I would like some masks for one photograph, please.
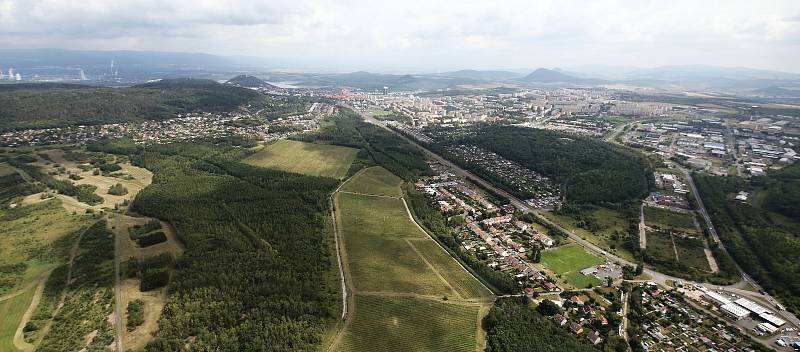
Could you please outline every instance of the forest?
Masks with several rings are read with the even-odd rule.
[[[599,351],[582,338],[578,337],[567,330],[557,326],[547,317],[531,307],[527,297],[516,297],[512,298],[499,298],[483,320],[483,326],[487,333],[487,352],[558,352],[562,351],[585,352]]]
[[[45,128],[81,125],[92,125],[147,120],[156,120],[172,118],[177,114],[199,111],[210,112],[232,112],[247,104],[257,110],[264,109],[261,113],[268,117],[306,108],[306,102],[292,97],[267,96],[248,89],[222,85],[210,80],[190,79],[170,79],[124,88],[95,87],[63,84],[56,85],[46,84],[32,84],[14,85],[0,89],[0,131],[34,128]]]
[[[694,176],[695,182],[720,237],[727,250],[740,266],[771,294],[778,296],[788,309],[796,313],[800,311],[800,264],[796,259],[800,250],[800,223],[794,213],[797,208],[797,178],[799,166],[792,166],[776,172],[770,172],[765,178],[754,178],[750,181],[735,176],[719,177],[698,174]],[[757,200],[748,205],[734,201],[733,196],[741,190],[754,190],[765,193],[767,206],[761,207]]]
[[[455,139],[451,143],[476,145],[553,179],[560,184],[568,202],[584,204],[622,203],[643,198],[653,186],[651,163],[642,155],[629,149],[592,138],[552,131],[506,126],[489,125],[478,128],[474,132]],[[498,178],[480,171],[470,165],[462,165],[471,170],[498,183]]]
[[[196,143],[151,146],[147,150],[129,149],[132,162],[154,172],[153,184],[141,191],[132,205],[132,210],[143,215],[168,221],[173,224],[181,241],[186,245],[186,251],[174,264],[175,272],[168,285],[169,298],[160,320],[157,334],[147,347],[147,351],[180,351],[188,342],[193,350],[230,350],[265,351],[316,350],[330,322],[338,318],[339,289],[330,229],[327,225],[328,195],[338,185],[335,179],[303,176],[254,167],[236,162],[248,154],[244,149]],[[162,263],[138,263],[129,274],[143,277],[143,290],[163,285]],[[93,147],[102,150],[118,149],[112,142]]]
[[[300,135],[297,139],[302,141],[309,142],[325,143],[361,149],[350,173],[355,173],[355,169],[376,164],[382,166],[394,174],[406,180],[413,180],[417,177],[431,172],[421,151],[393,133],[375,125],[363,121],[356,113],[348,109],[342,109],[339,115],[333,118],[334,125],[324,127],[315,133]]]

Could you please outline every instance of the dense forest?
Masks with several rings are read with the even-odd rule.
[[[177,114],[197,111],[214,112],[230,112],[248,104],[255,110],[265,109],[261,113],[271,117],[277,113],[286,113],[287,107],[301,109],[307,106],[303,100],[293,105],[287,105],[294,98],[267,96],[248,89],[223,85],[209,80],[185,79],[173,79],[144,84],[126,88],[93,87],[77,85],[23,84],[0,87],[0,131],[31,128],[63,127],[83,124],[88,125],[171,118]]]
[[[580,352],[595,352],[599,351],[583,339],[562,328],[558,327],[546,316],[541,314],[531,307],[527,297],[518,297],[514,298],[499,298],[483,320],[483,325],[487,332],[487,352],[559,352],[563,351]]]
[[[793,216],[797,209],[797,176],[799,165],[776,172],[770,172],[765,178],[753,178],[752,182],[735,176],[719,177],[696,174],[694,179],[719,235],[727,250],[740,266],[770,293],[779,297],[791,311],[800,312],[800,263],[796,260],[800,251],[800,222]],[[757,194],[752,204],[744,204],[733,200],[733,196],[741,190],[754,190],[766,193],[765,208],[760,207]]]
[[[243,148],[223,147],[206,144],[177,144],[153,146],[144,151],[105,143],[93,147],[107,151],[132,150],[131,161],[154,172],[153,183],[139,193],[131,208],[138,213],[169,221],[175,226],[178,236],[186,245],[186,252],[175,262],[175,273],[168,286],[170,295],[159,323],[159,329],[153,341],[147,346],[147,351],[180,351],[188,344],[192,350],[280,351],[317,349],[330,322],[337,318],[340,293],[327,215],[329,194],[338,185],[335,179],[303,176],[254,167],[236,162],[247,153]],[[158,274],[158,268],[142,267],[137,264],[136,275]],[[156,286],[164,282],[157,276],[152,280]]]
[[[301,141],[310,142],[327,143],[361,149],[356,163],[351,171],[372,164],[379,164],[394,174],[406,180],[412,180],[419,176],[429,174],[430,170],[421,151],[393,133],[375,125],[363,121],[356,113],[348,109],[342,109],[339,115],[333,118],[334,124],[324,127],[316,133],[302,135],[296,138]]]
[[[649,162],[645,157],[629,149],[591,138],[544,130],[492,125],[483,127],[451,142],[476,145],[553,179],[563,186],[567,202],[595,204],[608,203],[619,203],[643,198],[653,185],[652,172]],[[500,182],[498,178],[488,174],[468,163],[462,161],[463,166],[496,182]]]

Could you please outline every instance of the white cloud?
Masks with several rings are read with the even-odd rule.
[[[302,58],[342,65],[342,69],[399,69],[504,68],[590,64],[613,64],[647,66],[696,63],[758,67],[800,71],[800,14],[800,2],[792,0],[752,1],[702,1],[674,0],[669,2],[644,0],[560,1],[463,1],[285,0],[256,1],[240,0],[150,0],[128,1],[98,0],[0,0],[0,42],[5,47],[62,47],[67,48],[190,51],[283,58]]]

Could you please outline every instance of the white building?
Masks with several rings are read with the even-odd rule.
[[[749,314],[748,310],[736,304],[732,303],[727,303],[729,304],[722,305],[720,308],[721,311],[730,317],[737,320],[747,317]]]

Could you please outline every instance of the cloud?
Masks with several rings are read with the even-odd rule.
[[[466,67],[503,68],[591,64],[654,65],[696,63],[762,67],[800,71],[800,63],[793,62],[800,52],[800,2],[791,0],[741,1],[708,0],[704,1],[673,0],[669,2],[647,0],[555,1],[532,1],[512,0],[496,2],[464,0],[421,1],[321,0],[277,0],[263,1],[241,0],[150,0],[128,1],[98,0],[0,0],[0,41],[6,47],[62,47],[66,48],[198,51],[222,54],[311,59],[344,69],[446,69]]]

